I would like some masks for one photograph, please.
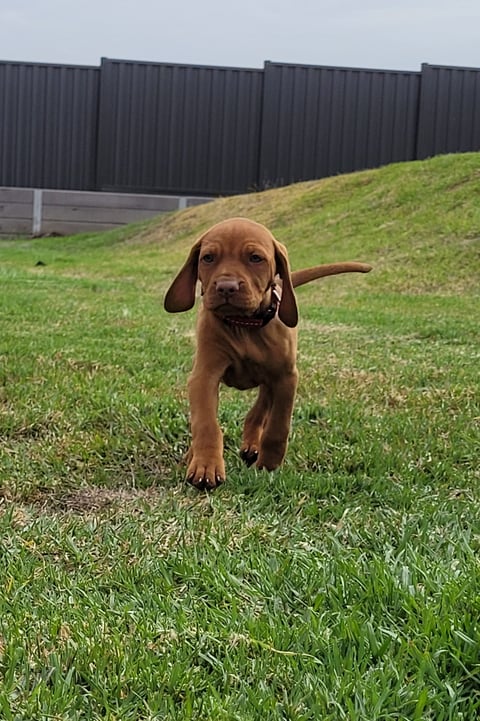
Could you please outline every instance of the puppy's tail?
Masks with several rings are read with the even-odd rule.
[[[293,287],[297,287],[316,279],[331,275],[353,272],[369,273],[372,269],[372,266],[364,263],[356,262],[337,262],[339,263],[324,264],[291,272],[291,278]]]

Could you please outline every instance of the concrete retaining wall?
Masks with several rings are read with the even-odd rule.
[[[0,236],[6,237],[55,234],[66,235],[85,232],[106,230],[130,223],[151,218],[159,214],[208,202],[213,199],[205,197],[165,196],[129,194],[31,189],[2,187],[0,191]]]

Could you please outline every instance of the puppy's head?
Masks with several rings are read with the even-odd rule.
[[[243,218],[234,218],[215,225],[199,238],[193,246],[185,263],[172,283],[165,297],[165,309],[169,312],[181,312],[191,309],[195,302],[195,286],[199,280],[206,310],[211,311],[220,316],[237,315],[249,316],[268,307],[271,301],[271,290],[277,275],[282,279],[282,297],[278,314],[284,324],[293,328],[298,322],[297,306],[290,275],[290,269],[286,250],[263,225]]]

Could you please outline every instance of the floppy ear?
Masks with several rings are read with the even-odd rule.
[[[276,271],[282,280],[282,296],[278,313],[280,319],[287,327],[295,327],[298,322],[298,312],[296,299],[293,288],[287,251],[284,245],[275,240],[275,255],[277,267]]]
[[[201,240],[200,238],[193,246],[185,263],[171,284],[165,296],[164,303],[164,307],[166,311],[171,313],[187,311],[193,307],[195,302],[195,290],[198,274],[198,262]]]

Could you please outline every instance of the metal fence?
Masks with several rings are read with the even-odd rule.
[[[252,186],[257,182],[258,153],[261,116],[263,73],[259,70],[126,62],[117,60],[104,60],[101,67],[102,87],[99,122],[98,185],[104,189],[169,192],[234,193]]]
[[[355,170],[375,167],[399,160],[411,160],[415,158],[415,138],[420,80],[420,73],[414,73],[308,66],[301,66],[266,63],[260,171],[261,185],[282,185],[300,180],[323,177]]]
[[[97,123],[100,71],[95,67],[14,63],[0,63],[0,186],[34,187],[96,190]]]
[[[266,62],[263,69],[226,68],[137,62],[103,59],[99,67],[92,67],[0,62],[0,186],[84,190],[108,190],[145,193],[232,194],[270,187],[449,152],[480,150],[480,69],[423,65],[420,72],[409,72],[295,65]]]
[[[420,97],[417,154],[419,159],[445,153],[462,152],[480,150],[480,69],[475,69],[422,65],[422,92]]]

